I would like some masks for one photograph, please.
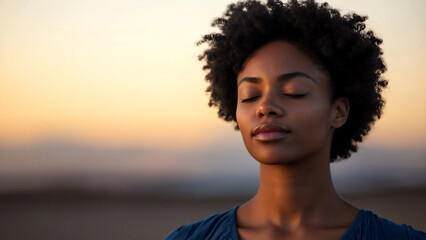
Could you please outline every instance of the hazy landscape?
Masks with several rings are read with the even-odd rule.
[[[47,142],[23,146],[13,146],[2,145],[0,151],[0,239],[160,239],[176,227],[228,209],[245,202],[255,193],[257,185],[257,164],[238,143],[218,145],[221,151],[207,147],[190,150],[176,150],[129,148],[106,148],[59,141],[54,144]],[[420,230],[426,231],[426,186],[425,165],[426,153],[421,149],[400,150],[365,148],[350,159],[332,164],[333,178],[337,189],[347,200],[360,208],[368,209],[395,222],[409,224]]]
[[[212,214],[221,212],[246,201],[251,196],[223,196],[204,198],[193,198],[171,197],[131,194],[122,194],[103,192],[91,192],[72,190],[58,190],[34,193],[0,194],[0,238],[5,240],[44,239],[54,240],[59,239],[149,239],[162,239],[167,233],[180,226],[203,218]],[[426,218],[425,213],[426,187],[407,189],[398,189],[342,195],[350,202],[360,208],[368,209],[383,217],[387,218],[395,222],[408,224],[420,230],[426,231]]]

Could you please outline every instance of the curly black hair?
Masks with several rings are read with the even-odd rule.
[[[368,16],[361,16],[353,13],[341,15],[339,10],[332,8],[326,3],[319,4],[312,0],[298,1],[294,0],[284,3],[278,0],[268,0],[266,4],[255,0],[248,0],[235,3],[229,5],[223,16],[214,20],[211,26],[219,28],[220,33],[205,34],[197,44],[207,43],[208,47],[198,58],[207,62],[202,69],[207,70],[206,81],[210,84],[205,92],[210,93],[209,107],[214,106],[218,107],[218,116],[227,121],[236,121],[237,93],[237,75],[242,69],[244,63],[253,52],[266,44],[275,40],[287,41],[295,45],[306,53],[328,71],[333,87],[333,98],[346,97],[350,103],[350,111],[347,121],[344,126],[335,130],[331,147],[330,162],[340,159],[348,158],[352,153],[358,150],[357,143],[361,142],[370,130],[374,122],[381,117],[382,112],[385,102],[381,94],[382,89],[389,83],[381,76],[386,70],[380,45],[383,41],[370,30],[366,31],[365,22]]]

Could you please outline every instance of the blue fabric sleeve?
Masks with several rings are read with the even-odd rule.
[[[361,210],[361,214],[356,218],[354,222],[348,230],[340,240],[374,240],[378,239],[395,240],[426,240],[426,235],[424,232],[413,229],[411,226],[403,224],[401,225],[395,223],[389,220],[379,217],[375,214],[369,211]]]
[[[210,239],[215,239],[219,240],[226,239],[226,240],[233,239],[238,240],[239,238],[238,233],[236,228],[235,217],[236,209],[239,207],[235,207],[227,211],[219,214],[212,215],[200,221],[186,225],[180,227],[172,232],[166,236],[164,240],[187,240]]]

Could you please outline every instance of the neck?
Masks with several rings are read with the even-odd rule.
[[[263,216],[265,221],[278,225],[288,224],[296,226],[313,224],[326,213],[340,205],[341,207],[345,203],[336,192],[332,183],[330,169],[330,165],[328,161],[305,161],[297,164],[281,165],[269,165],[261,164],[260,169],[260,184],[258,192],[252,200],[252,206],[255,206],[257,216]]]

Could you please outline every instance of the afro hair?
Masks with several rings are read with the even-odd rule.
[[[266,4],[255,0],[248,0],[235,3],[229,5],[223,16],[214,20],[211,27],[218,27],[219,32],[204,35],[197,45],[207,43],[208,47],[198,58],[206,62],[203,69],[207,71],[205,80],[209,83],[206,92],[210,94],[209,105],[218,107],[218,115],[226,121],[236,121],[237,93],[237,75],[242,69],[244,63],[251,54],[264,45],[275,40],[287,41],[295,45],[326,69],[329,74],[333,88],[333,99],[340,97],[346,97],[350,103],[350,111],[347,121],[344,126],[335,130],[331,147],[330,162],[350,157],[351,153],[358,151],[357,143],[362,142],[376,120],[380,118],[385,102],[381,94],[382,89],[386,87],[388,82],[381,75],[387,70],[382,57],[383,52],[380,47],[382,40],[376,36],[371,30],[366,30],[365,22],[367,17],[352,13],[343,15],[336,9],[332,8],[326,3],[319,4],[313,0],[298,1],[294,0],[284,3],[278,0],[268,0]]]

